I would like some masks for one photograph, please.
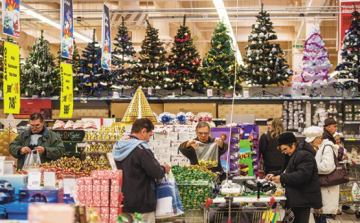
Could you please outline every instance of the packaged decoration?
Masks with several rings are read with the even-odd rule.
[[[216,126],[214,122],[212,121],[213,117],[214,116],[210,113],[206,112],[200,112],[199,114],[198,112],[196,119],[197,117],[198,123],[202,121],[208,122],[209,123],[211,127],[215,127]]]
[[[165,125],[169,125],[174,124],[175,119],[175,115],[171,113],[167,112],[163,112],[165,113],[161,113],[159,116],[160,122],[164,124]]]
[[[57,120],[54,125],[53,128],[54,129],[64,129],[65,125],[65,123],[63,121]]]
[[[186,116],[184,112],[179,112],[178,114],[177,112],[176,119],[177,124],[183,125],[187,124],[186,121]]]
[[[189,125],[193,125],[195,122],[195,116],[192,112],[188,112],[185,114],[186,118],[186,124]]]

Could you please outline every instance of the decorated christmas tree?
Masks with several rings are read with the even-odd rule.
[[[340,73],[338,75],[339,83],[335,84],[342,89],[349,89],[352,87],[359,85],[360,71],[360,60],[359,62],[360,54],[360,14],[356,9],[352,13],[352,20],[349,28],[346,32],[343,41],[342,51],[341,54],[342,58],[342,62],[334,69]]]
[[[302,62],[300,66],[302,71],[298,74],[294,75],[292,83],[294,87],[302,90],[305,89],[317,90],[318,89],[325,88],[329,85],[333,85],[336,80],[330,76],[329,72],[332,65],[329,60],[329,55],[324,47],[325,44],[320,34],[320,29],[314,27],[310,36],[305,43]]]
[[[114,83],[113,87],[118,86],[122,88],[131,86],[131,82],[132,76],[134,71],[137,71],[137,61],[134,60],[136,56],[136,51],[135,51],[129,36],[127,27],[124,24],[124,17],[122,17],[122,25],[118,27],[118,32],[115,38],[115,44],[114,42],[115,48],[112,54],[112,64],[113,68],[111,72],[111,76],[110,80]]]
[[[164,49],[163,44],[160,40],[158,34],[158,29],[153,28],[150,24],[148,20],[146,20],[148,25],[146,31],[146,35],[141,47],[143,49],[139,52],[140,56],[138,60],[140,68],[138,73],[137,71],[133,76],[132,86],[135,90],[138,86],[145,87],[153,87],[157,88],[161,86],[163,81],[163,77],[167,70],[166,53],[167,53]]]
[[[207,52],[206,56],[203,61],[203,65],[202,74],[199,78],[198,84],[199,86],[199,90],[205,88],[214,88],[220,90],[227,90],[233,89],[235,73],[235,67],[236,63],[235,52],[232,40],[228,34],[229,30],[223,22],[219,22],[216,29],[212,35],[211,44],[211,49]],[[237,89],[241,89],[240,82],[239,78],[237,78]]]
[[[4,48],[4,42],[8,42],[12,43],[17,44],[10,36],[6,36],[6,38],[2,38],[0,41],[0,90],[4,89],[3,88],[3,70],[4,66],[3,62]]]
[[[73,47],[74,45],[73,55],[73,59],[71,60],[66,58],[62,58],[61,55],[61,51],[58,51],[58,58],[57,56],[58,62],[59,67],[60,65],[61,62],[65,63],[72,64],[73,70],[73,91],[79,93],[79,89],[78,87],[80,83],[80,81],[79,72],[81,67],[80,64],[80,57],[75,40],[75,36],[74,38],[74,42]]]
[[[242,79],[249,85],[259,85],[265,88],[265,86],[273,84],[284,85],[282,81],[287,81],[292,74],[292,71],[290,70],[286,60],[284,57],[284,53],[281,49],[279,44],[273,44],[269,42],[272,40],[276,40],[277,36],[274,30],[273,25],[270,19],[270,15],[265,11],[263,9],[263,4],[262,4],[260,13],[256,17],[257,24],[252,25],[252,32],[248,39],[251,43],[245,46],[246,54],[244,58],[244,65],[242,68]]]
[[[60,91],[61,85],[60,81],[59,70],[56,66],[54,62],[54,57],[50,53],[50,45],[48,41],[44,39],[43,30],[41,30],[41,37],[36,39],[35,43],[32,47],[29,55],[21,69],[22,73],[21,77],[22,91],[26,96],[36,95],[44,97],[45,96],[49,96],[60,95]]]
[[[88,44],[85,49],[82,53],[82,58],[80,61],[80,68],[79,75],[80,81],[79,88],[82,93],[87,96],[92,96],[95,92],[99,96],[101,95],[101,91],[107,90],[108,86],[112,84],[108,79],[109,75],[108,71],[102,69],[101,64],[101,49],[99,43],[95,39],[95,29],[93,32],[93,41]]]
[[[169,69],[164,73],[166,74],[164,79],[163,86],[166,89],[183,88],[183,90],[190,88],[194,89],[195,80],[200,74],[199,68],[201,64],[201,60],[198,52],[193,42],[189,28],[186,25],[186,14],[184,17],[183,23],[178,30],[173,45],[171,49],[172,54],[168,57],[169,65]]]

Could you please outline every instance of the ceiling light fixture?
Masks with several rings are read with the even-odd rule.
[[[39,12],[27,5],[23,3],[21,3],[20,8],[21,11],[28,15],[38,19],[41,21],[46,23],[60,30],[61,28],[60,24],[57,22],[53,20],[53,19],[43,15]],[[74,32],[74,36],[86,42],[92,42],[92,39],[80,34],[81,33]]]
[[[233,46],[236,51],[237,59],[237,61],[239,65],[243,65],[243,62],[237,42],[229,19],[227,11],[224,4],[223,0],[213,0],[213,3],[217,11],[219,18],[228,26],[229,30],[229,34],[232,40],[234,45]]]

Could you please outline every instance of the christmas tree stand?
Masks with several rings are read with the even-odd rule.
[[[261,91],[256,93],[251,96],[254,97],[267,97],[278,96],[275,94],[265,90],[265,87],[263,87]]]

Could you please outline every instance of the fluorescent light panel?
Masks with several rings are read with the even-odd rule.
[[[44,16],[31,9],[30,9],[26,6],[23,5],[25,4],[21,4],[20,6],[20,10],[21,10],[27,14],[28,15],[38,19],[41,21],[46,23],[60,30],[61,28],[60,24],[56,22],[51,19]],[[87,37],[80,34],[76,32],[74,32],[74,36],[86,42],[92,42],[92,39],[90,39]]]
[[[232,39],[234,46],[233,46],[236,50],[237,60],[238,64],[243,65],[243,61],[240,52],[235,35],[232,28],[228,15],[227,11],[224,4],[223,0],[213,0],[214,5],[217,11],[219,17],[228,27],[230,32],[230,36]]]

